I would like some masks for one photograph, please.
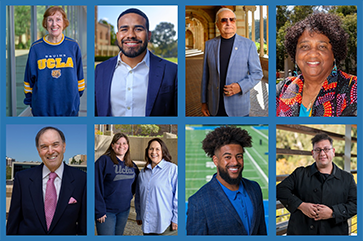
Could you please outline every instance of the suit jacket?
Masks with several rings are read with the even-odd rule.
[[[228,116],[245,116],[249,114],[250,108],[250,95],[249,91],[262,79],[263,75],[258,54],[256,48],[255,43],[250,40],[238,35],[236,35],[233,45],[226,76],[226,86],[236,82],[240,85],[242,92],[229,97],[223,96],[224,100],[225,110]],[[216,115],[218,111],[220,97],[220,52],[221,38],[220,36],[206,42],[205,47],[203,71],[201,90],[201,102],[208,104],[209,111],[211,115]]]
[[[14,180],[12,198],[8,217],[7,228],[7,235],[77,235],[86,235],[86,185],[87,187],[86,173],[65,164],[64,169],[61,186],[56,209],[54,215],[49,231],[47,231],[44,206],[42,183],[42,173],[43,163],[39,166],[17,173]],[[69,201],[72,196],[78,203],[69,204]]]
[[[215,174],[211,181],[205,185],[188,200],[187,223],[187,235],[248,235],[240,217],[218,182]],[[243,178],[242,182],[250,198],[254,208],[253,212],[254,214],[250,228],[250,235],[267,235],[265,220],[265,217],[261,189],[257,183]]]
[[[156,56],[150,52],[150,58],[149,79],[147,95],[146,108],[145,116],[177,116],[177,91],[178,87],[177,70],[177,65],[173,63]],[[111,109],[110,95],[111,91],[111,84],[117,61],[117,56],[114,57],[96,66],[95,75],[95,116],[112,116]]]

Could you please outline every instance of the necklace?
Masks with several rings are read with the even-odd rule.
[[[314,101],[318,95],[320,91],[320,88],[318,92],[309,102],[309,105],[307,106],[307,110],[308,112],[311,108]],[[304,84],[303,90],[304,94],[305,93],[305,89],[304,91],[305,88],[305,86]]]

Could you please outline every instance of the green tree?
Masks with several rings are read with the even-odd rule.
[[[77,160],[76,162],[75,157],[73,157],[71,163],[69,164],[73,164],[71,165],[76,164],[77,164]]]
[[[160,55],[163,57],[176,57],[177,55],[177,40],[173,39],[176,35],[176,31],[174,29],[174,24],[166,22],[162,22],[157,25],[155,29],[152,33],[150,42],[154,45],[152,49],[152,51],[153,49],[155,54]]]
[[[30,12],[30,6],[14,6],[14,27],[15,35],[19,40],[17,45],[16,46],[17,49],[25,49],[30,48],[30,22],[31,17]],[[23,36],[25,36],[26,40],[25,44],[22,40],[23,40]]]
[[[154,133],[158,133],[160,128],[158,125],[152,124],[140,124],[136,125],[115,125],[114,128],[128,135],[150,135]]]

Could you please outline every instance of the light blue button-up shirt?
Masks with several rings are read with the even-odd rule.
[[[144,233],[155,233],[162,234],[171,224],[171,222],[178,224],[178,173],[177,166],[173,163],[163,160],[152,169],[150,164],[141,171],[138,177],[138,179],[135,197],[135,206],[137,214],[136,220],[142,220],[142,229]]]

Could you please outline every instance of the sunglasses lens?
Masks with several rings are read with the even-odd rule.
[[[227,23],[228,21],[228,20],[232,23],[233,23],[237,20],[234,18],[222,18],[221,21],[221,23]]]

